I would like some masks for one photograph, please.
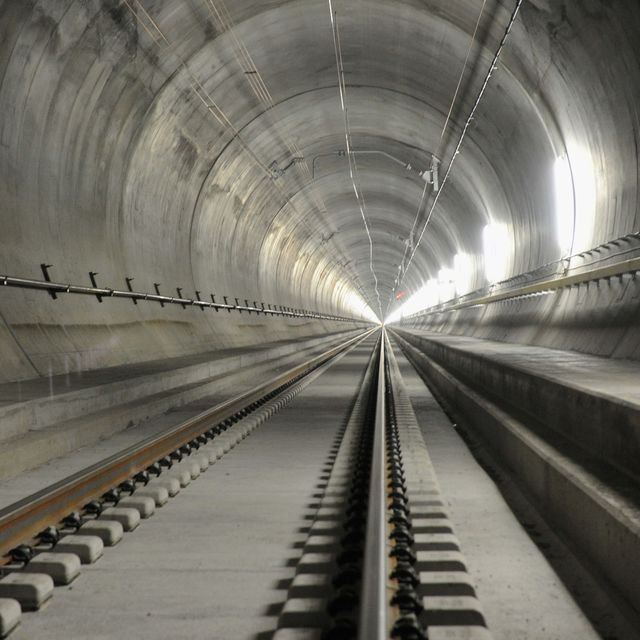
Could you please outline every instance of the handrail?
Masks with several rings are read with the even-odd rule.
[[[143,470],[203,433],[213,425],[229,418],[242,409],[274,390],[304,374],[321,366],[356,342],[366,338],[377,329],[370,329],[294,367],[270,380],[219,404],[162,433],[148,438],[5,508],[0,511],[0,566],[7,563],[6,554],[17,545],[33,540],[36,535],[46,527],[57,523],[70,513],[81,508],[89,502]]]
[[[385,423],[386,419],[385,400],[385,346],[386,336],[384,328],[381,333],[380,344],[373,451],[370,480],[365,549],[363,568],[362,594],[360,605],[359,640],[387,640],[389,631],[386,590],[387,578],[386,528],[385,455]]]
[[[536,282],[509,290],[487,295],[434,309],[421,311],[406,317],[407,320],[443,312],[453,311],[474,306],[484,305],[529,295],[549,292],[563,288],[586,283],[602,279],[609,279],[613,277],[621,277],[627,274],[634,274],[640,271],[640,258],[635,258],[596,268],[578,274],[568,275]]]
[[[274,309],[269,305],[265,308],[264,303],[252,306],[248,303],[244,305],[238,303],[234,304],[227,302],[227,296],[223,296],[225,303],[216,302],[214,295],[211,302],[199,298],[199,291],[196,298],[185,298],[181,296],[169,296],[156,293],[141,292],[130,290],[121,290],[105,287],[89,286],[18,277],[0,274],[0,285],[4,286],[47,291],[52,296],[64,293],[96,296],[100,300],[104,298],[119,298],[130,299],[136,303],[140,301],[158,302],[162,305],[167,304],[180,304],[183,308],[190,306],[220,310],[235,311],[277,316],[356,322],[370,324],[364,320],[304,310],[286,308]]]

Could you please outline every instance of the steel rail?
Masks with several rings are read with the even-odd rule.
[[[130,299],[134,301],[145,301],[158,302],[162,304],[178,304],[184,307],[189,306],[219,310],[236,311],[277,316],[292,317],[302,317],[316,319],[356,322],[367,322],[359,319],[302,310],[281,310],[273,309],[268,306],[265,308],[263,303],[259,306],[211,302],[205,300],[162,295],[163,294],[114,289],[107,287],[97,287],[25,278],[0,274],[0,285],[9,287],[48,291],[52,294],[64,293],[95,296],[99,298],[119,298]]]
[[[529,295],[545,293],[572,286],[584,284],[598,280],[619,277],[629,274],[635,275],[640,269],[640,258],[635,258],[600,267],[579,273],[545,280],[518,287],[510,290],[478,297],[469,300],[419,312],[405,318],[412,319],[443,312],[453,311],[475,306],[484,305]]]
[[[360,615],[358,636],[359,640],[388,640],[389,630],[387,593],[387,575],[386,504],[385,477],[386,473],[385,436],[386,426],[385,391],[386,387],[385,374],[385,351],[386,333],[383,328],[380,339],[380,351],[378,372],[374,439],[369,491],[365,549],[363,564],[363,583],[360,605]]]
[[[7,553],[17,545],[37,541],[37,534],[48,526],[57,524],[73,511],[81,510],[88,502],[100,497],[107,491],[125,481],[194,439],[216,424],[232,417],[239,411],[285,384],[310,373],[353,345],[369,336],[375,329],[370,329],[292,368],[268,381],[225,401],[162,433],[148,438],[133,446],[115,454],[5,508],[0,511],[0,566],[9,563]]]

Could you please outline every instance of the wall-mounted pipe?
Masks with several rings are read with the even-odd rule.
[[[102,298],[121,298],[130,299],[136,302],[141,300],[154,302],[158,302],[163,306],[167,304],[179,304],[185,309],[187,305],[203,308],[211,308],[217,311],[221,309],[232,310],[240,312],[244,311],[267,315],[317,319],[371,324],[364,320],[304,310],[277,310],[256,305],[229,304],[225,295],[225,304],[216,302],[213,296],[211,302],[199,299],[199,295],[195,299],[162,295],[158,293],[139,292],[130,290],[120,290],[107,287],[99,287],[60,283],[49,280],[40,280],[4,275],[0,275],[0,285],[4,286],[44,291],[53,296],[61,293],[98,296]]]

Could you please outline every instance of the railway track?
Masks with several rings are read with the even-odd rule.
[[[435,476],[386,336],[381,332],[371,356],[355,403],[322,480],[322,497],[307,534],[273,638],[379,639],[394,638],[490,638],[453,529],[445,511]],[[16,503],[0,511],[0,614],[2,635],[7,635],[19,620],[20,610],[36,610],[50,599],[56,585],[70,584],[84,565],[97,561],[106,546],[112,546],[277,411],[348,351],[373,335],[368,332],[296,367],[270,381]]]
[[[443,480],[444,498],[424,438],[424,414],[419,427],[415,412],[415,383],[409,396],[407,365],[398,349],[394,350],[385,331],[364,333],[248,391],[0,511],[0,631],[6,636],[18,620],[21,610],[38,610],[54,595],[48,611],[26,615],[15,640],[34,637],[85,638],[87,633],[60,628],[51,636],[41,635],[48,624],[45,619],[77,625],[73,620],[85,603],[77,589],[58,601],[56,590],[74,581],[80,571],[121,539],[134,542],[112,552],[82,579],[88,594],[101,594],[90,625],[98,637],[190,637],[289,640],[443,640],[488,640],[492,637],[447,506],[451,501],[451,487]],[[132,576],[147,567],[182,586],[184,596],[173,613],[174,628],[129,618],[123,633],[100,609],[110,609],[120,581],[136,582],[132,593],[148,590],[149,574]],[[196,627],[202,635],[193,635],[184,621],[218,602],[220,607],[212,616],[234,605],[239,595],[245,599],[228,628],[216,619]],[[135,608],[154,612],[171,605],[173,597],[155,594],[137,601]],[[269,589],[273,576],[250,573],[265,552],[271,554],[261,566],[280,566],[283,578]],[[178,492],[183,493],[137,535],[127,535]],[[224,455],[273,416],[268,425],[228,457]],[[472,555],[488,614],[496,616]],[[156,570],[176,548],[176,560],[160,574]],[[187,563],[185,582],[179,583],[175,570]],[[308,391],[286,410],[274,415],[308,387]],[[95,586],[100,580],[111,581],[111,592]],[[458,521],[462,538],[469,547],[468,531]],[[202,558],[211,563],[212,573],[202,572]],[[126,597],[113,608],[126,613]],[[194,488],[182,489],[202,475]],[[143,564],[128,568],[133,557]],[[443,467],[437,448],[433,459]],[[189,547],[188,555],[178,557],[184,546]],[[269,620],[259,618],[268,606]],[[152,529],[157,537],[143,538]],[[202,473],[222,458],[212,471]]]
[[[289,640],[300,638],[331,640],[354,639],[362,640],[463,638],[471,640],[491,639],[458,541],[446,511],[430,459],[386,335],[382,333],[369,363],[357,401],[320,485],[322,495],[312,519],[279,620],[274,640]]]
[[[82,564],[94,563],[102,554],[104,547],[117,544],[125,532],[131,531],[161,506],[281,408],[332,364],[372,332],[368,331],[356,336],[246,392],[230,399],[164,432],[110,457],[0,510],[0,637],[5,637],[17,626],[22,611],[38,610],[52,597],[55,586],[69,584],[79,575]]]

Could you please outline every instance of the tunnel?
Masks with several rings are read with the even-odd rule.
[[[0,0],[0,638],[26,639],[151,638],[286,640],[577,640],[640,639],[640,3],[631,0]]]

